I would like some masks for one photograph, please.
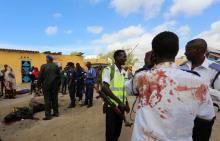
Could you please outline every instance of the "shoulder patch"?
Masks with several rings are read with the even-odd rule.
[[[209,65],[209,67],[216,70],[220,72],[220,64],[214,63],[213,63]]]
[[[147,71],[151,69],[144,67],[141,68],[135,71],[135,74],[140,72],[143,71]]]
[[[200,74],[197,72],[191,70],[181,69],[183,71],[196,75],[200,77]]]

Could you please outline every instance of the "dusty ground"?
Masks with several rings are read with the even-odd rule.
[[[41,120],[24,120],[8,125],[0,124],[0,138],[4,141],[30,141],[28,140],[35,141],[105,141],[105,118],[102,112],[102,104],[101,100],[95,100],[93,108],[80,107],[79,104],[76,108],[70,109],[66,108],[68,105],[69,99],[69,95],[62,96],[59,93],[60,116],[49,121],[43,121],[42,119],[44,116],[44,112],[38,113],[34,116]],[[28,106],[29,101],[31,96],[27,94],[25,95],[21,95],[16,99],[11,100],[5,99],[0,99],[0,120],[2,120],[6,114],[10,112],[13,106]],[[220,141],[220,134],[218,133],[220,130],[220,113],[218,113],[213,132],[211,141]],[[122,131],[121,138],[120,136],[120,141],[129,141],[132,133],[132,128],[125,127]],[[38,100],[42,102],[42,97],[39,97]]]

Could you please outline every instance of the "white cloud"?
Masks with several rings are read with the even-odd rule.
[[[155,16],[160,12],[161,6],[163,4],[164,0],[129,0],[129,3],[128,0],[113,0],[111,1],[111,5],[116,11],[116,12],[123,16],[127,16],[133,13],[137,13],[139,12],[144,13],[145,18],[147,19],[151,18]]]
[[[178,14],[182,13],[187,15],[188,16],[192,16],[200,14],[206,9],[213,4],[215,0],[173,0],[173,3],[170,8],[168,13],[166,13],[167,18],[168,17],[172,17]]]
[[[72,34],[72,30],[68,29],[69,30],[64,30],[64,33],[67,34]]]
[[[141,25],[136,25],[138,26],[130,26],[126,28],[124,28],[116,32],[109,34],[105,34],[99,39],[94,41],[93,43],[97,45],[101,45],[107,47],[105,51],[107,51],[125,48],[134,48],[138,43],[138,47],[133,51],[135,55],[140,61],[135,65],[140,66],[143,64],[144,54],[147,51],[151,49],[150,43],[153,37],[151,33],[146,33],[144,29]]]
[[[101,39],[95,40],[94,43],[101,44],[108,44],[117,43],[115,42],[126,40],[130,38],[133,38],[140,35],[144,33],[144,30],[142,26],[140,25],[136,26],[130,26],[126,28],[120,30],[114,33],[108,34],[106,34],[102,35]]]
[[[137,45],[138,45],[133,52],[135,56],[136,57],[137,57],[139,61],[135,64],[134,68],[138,68],[142,66],[144,63],[144,56],[146,52],[151,50],[152,48],[151,43],[154,36],[160,32],[165,31],[175,31],[179,30],[183,32],[184,32],[184,36],[188,34],[190,30],[188,26],[177,27],[176,25],[176,21],[171,20],[173,21],[167,21],[155,27],[150,30],[145,30],[141,25],[131,26],[121,29],[119,31],[103,35],[98,39],[92,42],[94,43],[92,44],[104,46],[107,49],[104,51],[103,49],[103,52],[119,49],[133,48]],[[184,49],[180,49],[179,55],[177,56],[182,56],[184,53]],[[182,40],[182,38],[179,39]]]
[[[168,30],[172,30],[176,25],[176,21],[172,20],[171,21],[167,21],[159,25],[154,28],[153,29],[154,32],[157,33]]]
[[[56,26],[49,26],[45,29],[45,33],[48,35],[53,35],[57,33],[58,31],[58,27]]]
[[[179,32],[180,37],[185,39],[189,37],[190,31],[190,27],[187,25],[183,25],[185,26],[182,26],[178,29],[177,30],[178,34]]]
[[[87,29],[87,31],[92,33],[97,34],[101,33],[103,31],[103,27],[99,26],[88,26]]]
[[[55,19],[61,18],[63,15],[60,13],[54,13],[53,16]]]
[[[197,34],[196,38],[202,38],[206,40],[208,45],[208,47],[209,47],[220,50],[220,20],[218,21],[217,21],[211,24],[211,26],[209,30],[202,32],[198,35]]]

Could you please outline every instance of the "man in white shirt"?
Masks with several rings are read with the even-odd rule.
[[[123,111],[129,112],[128,101],[127,103],[126,93],[124,87],[125,78],[124,78],[122,65],[125,65],[127,58],[126,52],[123,50],[116,50],[114,54],[114,56],[115,64],[111,65],[110,67],[106,67],[103,71],[102,79],[103,83],[102,90],[120,110],[123,114],[125,112]],[[120,136],[122,125],[123,120],[110,105],[106,105],[105,109],[106,117],[106,141],[118,141],[119,136]]]
[[[218,71],[212,68],[211,66],[214,62],[211,61],[206,58],[207,48],[207,44],[205,40],[203,39],[195,39],[193,40],[188,42],[186,46],[186,50],[185,54],[188,60],[188,61],[181,65],[181,69],[192,70],[200,74],[201,77],[205,83],[209,86],[209,90],[213,100],[219,100],[220,94],[220,77],[216,76],[218,72]],[[204,141],[208,141],[211,135],[212,127],[214,123],[215,115],[212,115],[214,116],[208,118],[208,121],[201,120],[208,117],[199,117],[195,120],[195,124],[193,136],[194,141],[198,141],[202,140]],[[207,113],[209,113],[209,109],[207,107],[207,109],[202,112]]]
[[[194,120],[196,116],[203,116],[209,118],[213,117],[214,111],[211,98],[208,92],[208,85],[201,80],[201,78],[193,73],[184,71],[179,69],[174,62],[174,61],[179,49],[179,41],[177,35],[171,32],[166,31],[158,34],[159,35],[155,36],[152,42],[152,55],[155,62],[155,66],[151,70],[147,71],[142,71],[136,74],[136,75],[133,79],[133,86],[131,82],[130,85],[133,89],[134,94],[138,96],[138,105],[137,109],[132,137],[132,141],[151,141],[155,140],[168,141],[192,141],[192,132],[194,124]],[[210,108],[210,113],[203,113],[204,107]]]

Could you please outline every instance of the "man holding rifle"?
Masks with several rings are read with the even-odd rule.
[[[103,84],[102,88],[102,92],[107,96],[110,98],[111,102],[115,104],[122,113],[126,110],[128,113],[129,111],[128,103],[126,99],[126,93],[124,89],[124,77],[122,73],[122,65],[124,65],[127,59],[127,58],[126,54],[124,50],[118,50],[114,52],[114,56],[115,64],[111,65],[110,67],[106,67],[103,72],[102,79]],[[121,131],[123,119],[118,113],[117,115],[117,111],[112,108],[111,105],[106,105],[104,104],[106,115],[106,141],[118,141]]]

